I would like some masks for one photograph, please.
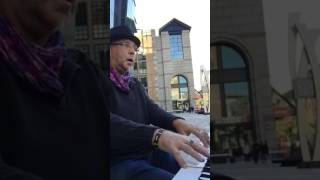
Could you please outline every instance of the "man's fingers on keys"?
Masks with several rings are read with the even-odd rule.
[[[183,146],[182,144],[181,150],[188,154],[197,160],[203,162],[205,159],[196,151],[189,145],[188,144],[184,144]]]
[[[203,137],[202,135],[203,139],[203,141],[207,142],[203,144],[205,144],[206,145],[204,146],[208,148],[210,145],[210,138],[207,132],[203,131],[202,133]]]
[[[208,134],[203,130],[198,130],[193,133],[201,140],[205,147],[209,147],[210,141]]]
[[[210,156],[209,150],[205,147],[201,145],[198,143],[193,143],[192,145],[193,149],[205,156],[208,157]]]
[[[172,154],[180,166],[180,167],[185,168],[187,167],[186,161],[182,158],[181,153],[180,154],[179,150],[174,150],[174,152]]]

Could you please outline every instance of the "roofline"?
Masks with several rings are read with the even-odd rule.
[[[191,28],[192,27],[188,25],[175,18],[174,18],[168,22],[159,29],[159,32],[163,32],[161,31],[172,22],[175,21],[181,25],[187,27],[187,28],[190,32]]]

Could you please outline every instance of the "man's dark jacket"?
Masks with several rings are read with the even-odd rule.
[[[133,159],[148,158],[148,156],[152,150],[152,146],[151,146],[154,129],[159,127],[170,130],[175,131],[173,124],[173,119],[179,118],[165,111],[156,104],[150,99],[141,83],[137,80],[134,77],[130,84],[130,90],[128,93],[122,91],[112,83],[112,88],[110,99],[110,103],[113,105],[110,107],[112,113],[120,116],[124,119],[129,120],[129,122],[134,123],[137,127],[129,128],[131,129],[125,128],[121,129],[117,128],[111,128],[111,165],[126,159]],[[132,141],[126,141],[125,140],[126,144],[123,143],[126,138],[130,134],[138,134],[133,138],[136,138]],[[116,131],[123,132],[121,133],[116,133]]]
[[[123,131],[113,131],[115,137],[120,137],[126,130],[126,136],[122,136],[117,144],[123,148],[127,148],[127,142],[135,141],[137,136],[143,136],[143,131],[136,132],[131,129],[147,129],[144,126],[114,115],[109,116],[108,109],[108,99],[110,87],[107,80],[93,63],[89,60],[83,54],[69,49],[68,54],[61,71],[61,79],[65,88],[63,97],[59,98],[38,92],[27,82],[18,77],[15,72],[0,59],[0,180],[99,180],[108,179],[109,151],[108,143],[109,137],[109,124],[111,129],[120,129]],[[143,137],[135,144],[143,148],[151,148],[148,137]],[[151,127],[148,131],[152,132]]]

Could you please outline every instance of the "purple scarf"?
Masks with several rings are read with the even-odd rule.
[[[58,97],[61,97],[63,93],[63,86],[59,78],[59,73],[63,63],[65,56],[66,52],[64,46],[61,33],[59,32],[54,33],[49,39],[46,45],[43,47],[37,45],[26,41],[16,32],[14,28],[6,18],[0,17],[0,61],[3,61],[11,67],[17,74],[20,78],[24,79],[28,82],[37,90],[43,93],[48,93]]]
[[[110,73],[109,73],[111,81],[122,91],[128,93],[130,89],[130,87],[129,87],[131,80],[132,82],[132,77],[129,72],[124,73],[123,75],[119,75],[111,66],[110,69]]]

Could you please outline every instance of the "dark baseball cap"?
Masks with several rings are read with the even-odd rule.
[[[111,43],[115,41],[126,39],[133,41],[137,46],[138,47],[139,47],[141,42],[140,41],[132,32],[127,26],[116,26],[118,27],[113,27],[110,31],[110,43]]]

